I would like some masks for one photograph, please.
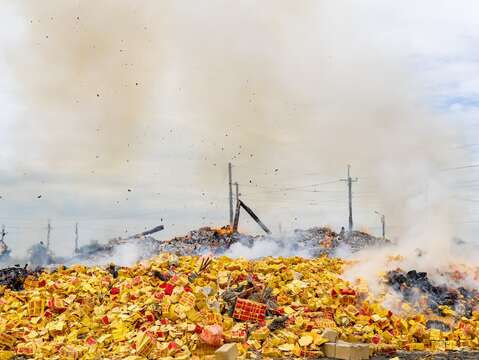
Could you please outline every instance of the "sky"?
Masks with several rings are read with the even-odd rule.
[[[7,242],[18,254],[45,237],[48,218],[52,224],[51,245],[61,255],[72,252],[75,223],[79,223],[81,243],[135,233],[162,223],[166,228],[157,238],[165,239],[202,226],[224,226],[228,221],[227,163],[233,162],[233,175],[243,199],[274,232],[320,225],[342,226],[347,223],[347,188],[343,181],[348,163],[359,182],[353,184],[355,227],[379,234],[379,218],[374,211],[385,212],[389,237],[462,237],[473,242],[479,227],[479,158],[479,82],[478,78],[479,6],[476,1],[410,1],[348,0],[232,2],[213,0],[193,5],[187,1],[97,1],[94,6],[78,1],[13,2],[0,0],[2,17],[0,39],[0,223],[7,227]],[[249,219],[241,217],[241,230],[254,233],[262,231]]]

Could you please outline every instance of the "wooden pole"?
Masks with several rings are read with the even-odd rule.
[[[48,220],[47,231],[47,241],[46,246],[48,250],[50,247],[50,242],[51,228],[51,224],[50,220]]]
[[[230,226],[233,226],[233,202],[232,175],[232,165],[230,161],[228,164],[228,170],[229,184],[228,182],[229,188],[229,214]]]
[[[78,225],[78,221],[75,226],[75,252],[76,254],[79,250],[79,236]]]

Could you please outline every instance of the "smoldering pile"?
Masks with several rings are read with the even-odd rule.
[[[277,249],[277,254],[285,256],[294,254],[305,257],[316,257],[324,255],[332,255],[338,247],[345,246],[353,252],[358,251],[363,248],[385,244],[384,240],[359,231],[337,233],[326,227],[315,227],[305,230],[295,230],[293,236],[249,235],[233,231],[232,226],[204,227],[189,232],[183,236],[178,236],[168,240],[161,241],[149,236],[130,239],[114,239],[103,245],[96,243],[91,244],[82,248],[73,261],[82,260],[90,260],[97,264],[101,258],[110,257],[122,247],[128,244],[137,250],[137,260],[146,259],[161,253],[170,253],[179,256],[191,256],[208,254],[217,255],[225,253],[233,257],[244,256],[249,257],[245,254],[256,254],[260,257],[270,255],[271,253],[264,254],[263,248],[269,251],[273,248]]]
[[[129,263],[133,263],[150,257],[161,252],[162,242],[150,236],[145,237],[130,239],[123,239],[119,238],[110,240],[107,244],[102,244],[95,241],[80,248],[73,257],[61,262],[68,264],[82,263],[99,264],[110,262],[110,260],[116,260],[120,254],[131,253],[126,257],[130,259]]]
[[[170,253],[179,256],[191,256],[207,254],[219,255],[225,252],[234,244],[238,242],[250,246],[254,243],[255,237],[235,232],[228,225],[220,228],[204,227],[188,232],[185,236],[180,236],[167,240],[158,240],[150,236],[144,236],[125,239],[118,238],[111,240],[106,244],[102,244],[95,242],[85,246],[81,247],[75,256],[66,263],[71,264],[77,263],[98,264],[106,264],[112,261],[118,264],[118,258],[123,256],[126,252],[130,253],[126,256],[127,264],[122,265],[130,265],[138,261],[148,259],[156,255],[163,253]]]
[[[181,256],[187,255],[218,254],[222,254],[234,244],[239,242],[251,247],[257,238],[250,235],[241,234],[233,231],[230,226],[225,226],[220,228],[203,227],[197,230],[190,231],[189,233],[184,236],[176,237],[170,240],[162,242],[161,244],[159,253],[164,252],[172,253]]]
[[[364,248],[385,244],[387,241],[359,231],[347,232],[343,230],[338,233],[327,227],[315,227],[305,230],[296,229],[292,235],[273,236],[269,234],[252,236],[234,231],[231,226],[216,227],[204,227],[189,232],[183,236],[178,236],[168,240],[159,240],[151,235],[164,229],[161,225],[150,230],[125,238],[120,237],[114,238],[105,243],[93,241],[76,249],[72,256],[62,257],[55,256],[43,243],[33,245],[26,259],[17,262],[24,264],[29,263],[31,268],[42,267],[53,267],[63,264],[69,266],[74,264],[97,265],[106,265],[113,262],[125,266],[130,266],[139,261],[148,259],[162,253],[170,253],[179,256],[191,256],[208,254],[215,255],[225,254],[234,257],[249,257],[258,258],[270,255],[273,251],[278,256],[287,256],[318,257],[324,255],[338,255],[335,250],[345,247],[348,251],[355,252]]]
[[[298,245],[304,248],[308,248],[313,256],[320,256],[324,254],[328,254],[334,248],[338,246],[339,235],[335,232],[329,228],[325,227],[314,227],[306,230],[298,229],[294,230],[294,234],[298,241]]]
[[[365,248],[385,245],[390,243],[389,240],[380,238],[361,231],[353,231],[349,232],[342,229],[341,232],[337,233],[328,227],[314,227],[304,230],[300,229],[296,229],[294,233],[300,247],[307,248],[311,251],[313,256],[329,255],[340,246],[344,246],[352,252],[357,252]]]
[[[386,276],[387,282],[392,288],[402,296],[403,300],[415,306],[424,310],[430,309],[435,314],[441,316],[463,316],[469,318],[472,316],[472,312],[479,306],[479,292],[475,289],[468,289],[462,286],[458,287],[448,286],[443,284],[439,285],[434,284],[428,277],[427,272],[420,272],[413,270],[406,272],[398,268],[397,270],[389,271]]]
[[[354,231],[350,232],[346,232],[344,236],[340,239],[354,252],[356,252],[369,247],[378,247],[387,245],[392,243],[390,240],[381,238],[380,237],[376,237],[365,232],[359,231]]]
[[[25,280],[29,275],[34,277],[38,274],[41,273],[41,269],[29,270],[27,265],[21,267],[18,265],[14,265],[16,266],[0,269],[0,286],[4,286],[14,291],[20,291],[24,289],[24,284]]]
[[[31,268],[42,267],[54,268],[60,264],[64,264],[68,266],[75,264],[96,265],[106,265],[112,262],[126,266],[130,266],[139,261],[149,259],[154,256],[163,253],[169,253],[181,256],[190,256],[208,254],[218,255],[226,252],[233,244],[238,243],[250,247],[261,237],[248,235],[237,232],[233,232],[230,226],[225,226],[220,228],[206,227],[191,231],[185,235],[166,240],[160,240],[150,235],[164,228],[160,226],[150,230],[125,238],[120,237],[114,238],[105,243],[93,241],[76,249],[72,256],[62,257],[56,256],[42,243],[34,245],[28,252],[27,258],[21,261],[22,264],[29,263]]]
[[[73,256],[64,258],[55,256],[47,249],[43,243],[34,245],[29,252],[29,256],[27,260],[29,264],[23,267],[17,266],[0,269],[0,285],[5,285],[14,290],[22,290],[25,279],[40,269],[53,270],[62,264],[69,266],[76,264],[95,265],[107,265],[113,263],[126,266],[132,265],[139,261],[149,259],[161,253],[170,253],[179,256],[191,256],[207,254],[217,255],[222,254],[228,250],[230,246],[238,242],[247,246],[252,246],[255,240],[253,236],[233,232],[230,226],[225,226],[220,228],[205,227],[191,231],[184,236],[180,236],[164,241],[158,240],[151,236],[144,236],[145,232],[128,238],[114,238],[103,244],[95,241],[83,246],[76,250]]]

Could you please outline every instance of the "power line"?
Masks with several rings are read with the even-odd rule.
[[[259,188],[268,190],[262,193],[280,193],[297,192],[318,193],[342,193],[342,191],[340,190],[309,190],[305,188],[272,188],[261,186],[257,186],[249,184],[244,184],[240,183],[241,187]]]
[[[338,183],[341,181],[339,180],[333,180],[335,181],[330,181],[313,184],[301,186],[296,186],[285,188],[282,189],[285,190],[289,190],[300,189],[304,188],[320,186],[325,185],[331,184]]]
[[[79,250],[79,236],[78,225],[78,221],[75,225],[75,252],[78,252]]]
[[[471,165],[467,165],[456,167],[446,168],[439,171],[444,171],[457,170],[471,168],[478,168],[479,166],[479,164],[469,164]]]
[[[309,187],[313,187],[330,184],[337,183],[341,182],[338,180],[334,180],[336,181],[330,181],[312,184],[306,185],[295,186],[289,185],[291,186],[283,185],[277,185],[274,187],[268,186],[264,186],[259,184],[253,183],[248,184],[242,183],[238,183],[243,187],[249,187],[258,188],[269,189],[275,191],[281,191],[298,190],[305,189]]]
[[[470,144],[467,144],[453,147],[456,149],[460,149],[472,147],[479,146],[479,143],[474,143]]]
[[[458,200],[470,202],[477,203],[479,203],[479,199],[469,199],[456,196],[453,196],[453,198]]]

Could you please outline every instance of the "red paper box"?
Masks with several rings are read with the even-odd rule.
[[[252,321],[259,322],[265,320],[267,306],[264,304],[244,299],[238,299],[236,302],[235,309],[233,315],[234,319],[245,321]]]

